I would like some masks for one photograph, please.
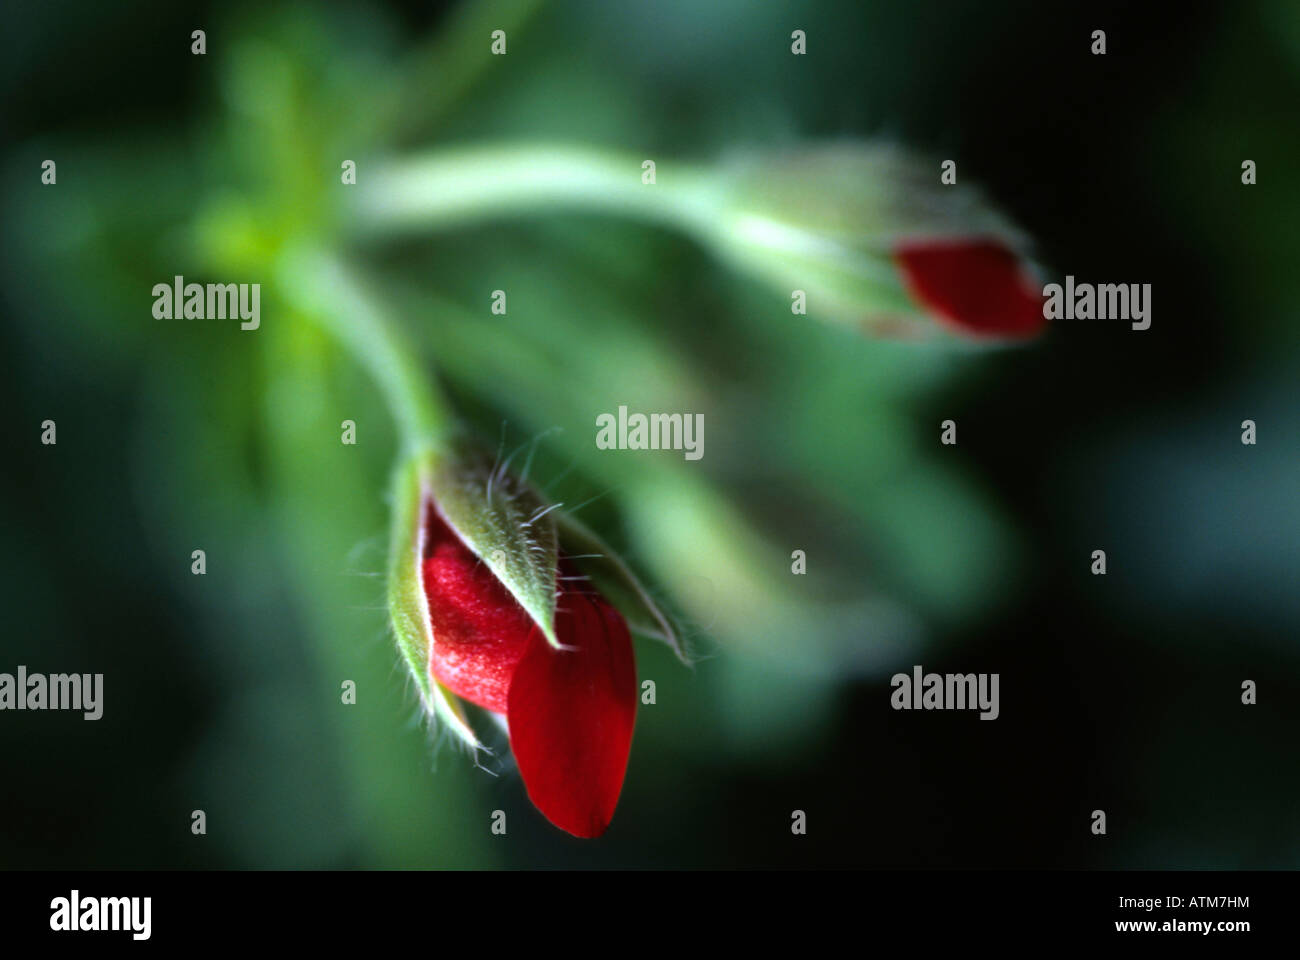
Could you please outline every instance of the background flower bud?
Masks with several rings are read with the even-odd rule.
[[[719,216],[705,237],[725,260],[785,291],[805,290],[810,314],[856,324],[871,332],[918,336],[936,321],[964,335],[1024,335],[1038,328],[1030,323],[1036,288],[1024,267],[1024,237],[971,187],[941,184],[939,163],[891,146],[852,142],[766,154],[739,155],[717,169],[722,197]]]

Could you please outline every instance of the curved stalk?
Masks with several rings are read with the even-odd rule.
[[[428,450],[441,450],[446,446],[451,430],[452,420],[448,406],[431,377],[427,376],[418,363],[418,352],[407,343],[398,326],[391,321],[366,285],[341,258],[322,248],[301,247],[282,256],[278,272],[286,298],[333,334],[351,354],[363,363],[383,393],[408,454]]]
[[[355,211],[357,225],[364,234],[387,234],[470,224],[504,216],[563,210],[584,210],[612,213],[703,235],[718,215],[719,205],[711,177],[700,167],[674,164],[656,170],[656,183],[642,183],[642,164],[646,158],[592,148],[555,145],[506,145],[450,149],[389,163],[360,180]]]

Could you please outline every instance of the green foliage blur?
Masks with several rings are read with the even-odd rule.
[[[1134,4],[511,0],[476,4],[25,5],[0,40],[5,101],[3,334],[6,447],[1,670],[104,672],[105,717],[0,713],[0,865],[7,867],[539,867],[978,866],[1288,868],[1300,865],[1300,772],[1293,761],[1300,687],[1300,524],[1297,381],[1300,15],[1287,1],[1186,5],[1175,21]],[[627,784],[610,834],[586,844],[554,830],[529,805],[499,733],[482,768],[425,728],[387,632],[383,579],[395,428],[372,379],[278,284],[277,256],[300,240],[329,244],[363,272],[468,427],[490,449],[533,448],[530,478],[615,544],[684,623],[697,663],[684,669],[661,644],[638,642],[639,675],[657,682],[657,704],[640,710]],[[840,140],[888,140],[951,158],[1031,235],[1050,277],[1154,284],[1153,329],[1080,321],[1012,350],[876,339],[807,316],[674,231],[594,213],[556,213],[386,239],[352,231],[340,160],[356,160],[359,180],[391,157],[494,141],[585,144],[703,164],[737,151]],[[890,711],[888,677],[919,662],[928,670],[1001,672],[1002,718]],[[594,418],[618,409],[704,413],[707,456],[596,450]],[[180,273],[190,282],[262,282],[262,324],[153,319],[151,287]],[[1105,808],[1112,835],[1091,838],[1087,815]],[[944,418],[959,421],[957,448],[937,443]],[[791,810],[808,811],[809,836],[790,836]],[[1108,30],[1109,55],[1089,56],[1087,37]],[[1259,683],[1259,706],[1240,706],[1241,680]],[[489,33],[507,29],[509,54],[490,56]],[[808,56],[789,56],[793,28],[808,32]],[[507,811],[508,839],[489,833],[492,810]],[[1257,447],[1238,442],[1244,418],[1260,424]],[[1240,185],[1241,160],[1258,162],[1258,186]],[[1087,573],[1096,548],[1110,557],[1105,579]],[[43,419],[58,422],[58,445],[38,444]],[[45,158],[58,161],[57,186],[39,184]],[[207,812],[208,836],[190,835],[193,809]],[[507,316],[488,310],[496,288],[509,291]],[[791,551],[806,551],[808,575],[790,575]],[[357,422],[357,446],[339,443],[341,421]],[[209,572],[192,576],[190,551],[202,548]],[[206,29],[207,55],[189,53],[196,28]],[[342,681],[356,681],[357,704],[340,704]]]

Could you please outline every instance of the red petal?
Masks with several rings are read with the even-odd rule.
[[[435,515],[429,521],[429,544],[423,566],[423,580],[433,632],[429,667],[434,676],[455,694],[490,710],[505,713],[512,674],[527,648],[532,619],[485,564]]]
[[[553,649],[535,629],[510,687],[508,715],[511,743],[525,787],[534,805],[555,825],[577,837],[592,838],[602,835],[612,819],[626,771],[634,725],[637,700],[636,670],[630,634],[622,616],[599,596],[566,589],[559,599],[555,630],[564,649]]]
[[[981,240],[931,241],[901,244],[894,252],[911,294],[958,331],[968,335],[1024,337],[1035,335],[1045,324],[1042,292],[1031,284],[1016,255],[998,242]]]

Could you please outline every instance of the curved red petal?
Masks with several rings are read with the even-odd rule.
[[[980,336],[1027,337],[1038,333],[1045,324],[1041,291],[1033,286],[1015,254],[1000,243],[988,240],[904,242],[894,250],[910,293],[942,319],[962,334]]]
[[[538,630],[534,630],[510,686],[507,712],[512,750],[531,801],[553,824],[578,837],[593,838],[603,834],[612,819],[626,771],[634,725],[637,700],[636,670],[631,638],[623,617],[599,596],[567,589],[558,600],[556,623],[557,637],[566,649],[553,649]]]
[[[490,710],[505,713],[512,675],[527,647],[533,620],[493,573],[435,516],[429,520],[429,540],[423,565],[423,581],[433,633],[429,662],[431,673],[454,694]]]

